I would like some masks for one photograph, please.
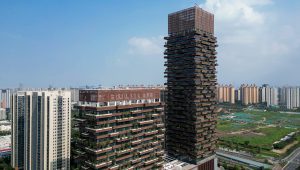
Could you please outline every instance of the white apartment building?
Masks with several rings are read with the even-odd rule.
[[[56,90],[54,91],[23,91],[14,93],[11,98],[12,126],[12,155],[11,163],[12,167],[20,169],[31,170],[43,169],[44,170],[52,170],[57,169],[66,170],[70,170],[70,149],[71,127],[71,96],[70,91],[64,91]]]
[[[262,103],[266,103],[268,107],[271,106],[278,106],[279,104],[279,89],[275,87],[270,87],[270,86],[266,84],[264,85],[260,88],[260,99]]]
[[[280,89],[280,101],[281,105],[285,106],[288,109],[292,109],[299,108],[300,106],[300,87],[284,87]]]

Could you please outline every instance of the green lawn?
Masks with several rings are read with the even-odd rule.
[[[233,132],[238,131],[244,129],[251,129],[256,127],[256,125],[252,123],[241,124],[241,123],[229,121],[227,120],[218,120],[217,128],[219,131],[226,132]]]
[[[266,118],[266,122],[264,123],[271,124],[277,124],[281,126],[296,128],[300,128],[300,114],[292,114],[284,113],[269,111],[263,112],[265,111],[257,111],[245,110],[244,113],[250,114],[254,116],[255,120],[263,120],[263,118]]]
[[[266,128],[262,128],[257,130],[254,130],[255,133],[261,133],[259,134],[246,134],[230,135],[223,137],[221,137],[222,140],[235,142],[236,143],[244,144],[247,140],[248,145],[260,147],[266,149],[272,149],[272,144],[276,141],[287,135],[287,134],[292,132],[295,131],[294,129],[277,127],[270,127]]]

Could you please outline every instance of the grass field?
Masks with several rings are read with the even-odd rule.
[[[276,127],[269,127],[265,128],[261,128],[256,130],[256,129],[250,132],[240,134],[230,135],[221,138],[226,141],[230,141],[238,143],[243,144],[247,141],[248,145],[261,147],[269,150],[272,149],[272,144],[276,141],[280,140],[281,138],[294,131],[296,131],[293,129]]]
[[[281,156],[271,151],[274,142],[279,140],[288,134],[296,131],[300,129],[300,114],[294,113],[294,114],[275,112],[259,110],[252,110],[246,109],[242,112],[235,113],[230,115],[220,116],[217,126],[217,131],[220,137],[221,145],[234,148],[237,147],[242,150],[245,149],[248,151],[254,150],[261,157],[269,156],[276,157]]]

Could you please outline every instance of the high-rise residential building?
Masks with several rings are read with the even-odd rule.
[[[77,88],[70,88],[71,94],[71,100],[72,104],[77,104],[79,101],[79,90],[81,89]]]
[[[66,170],[70,170],[70,154],[71,116],[70,91],[21,91],[13,94],[11,100],[12,124],[12,147],[11,166],[17,169],[32,170],[42,169],[47,170],[57,169]]]
[[[217,99],[219,103],[229,103],[234,104],[235,102],[235,87],[234,89],[233,85],[218,85],[217,88]]]
[[[259,90],[260,102],[262,103],[266,103],[267,107],[272,106],[278,106],[279,102],[279,93],[278,88],[269,86],[270,85],[264,84]]]
[[[6,120],[7,118],[7,114],[5,109],[1,108],[0,109],[0,120]]]
[[[7,109],[11,108],[10,107],[10,103],[11,89],[4,89],[0,90],[0,108]]]
[[[292,109],[299,108],[300,106],[300,87],[282,87],[280,90],[280,105],[283,106],[288,109]]]
[[[165,63],[166,69],[165,76],[167,79],[166,118],[165,116],[166,132],[166,152],[168,156],[191,164],[198,165],[199,169],[205,169],[207,170],[214,169],[216,165],[215,151],[217,138],[215,134],[216,122],[217,119],[215,110],[216,108],[216,87],[217,83],[216,74],[216,53],[217,41],[214,35],[214,15],[205,11],[198,6],[194,6],[168,15],[168,37],[164,37],[167,41],[165,45],[166,49],[165,54],[166,61]]]
[[[248,85],[242,84],[240,88],[241,92],[241,97],[243,106],[244,105],[248,105],[255,104],[259,103],[259,88],[254,84]]]
[[[79,154],[74,156],[81,169],[107,169],[111,170],[118,169],[161,169],[163,162],[164,130],[163,117],[163,106],[160,99],[160,95],[161,89],[155,88],[126,88],[122,89],[102,89],[80,90],[80,95],[78,108],[81,116],[79,126],[80,136],[76,143],[75,153]]]
[[[235,100],[236,102],[240,102],[241,100],[241,90],[240,89],[236,89],[235,92]]]

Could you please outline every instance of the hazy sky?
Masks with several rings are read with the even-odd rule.
[[[47,87],[51,85],[57,87],[92,85],[100,84],[104,86],[135,84],[164,84],[163,74],[164,70],[163,46],[164,42],[163,37],[167,35],[167,14],[185,8],[193,6],[195,2],[205,9],[215,14],[216,34],[218,41],[218,79],[220,83],[232,83],[236,85],[243,83],[268,83],[274,85],[300,85],[300,0],[213,0],[199,1],[177,0],[112,0],[108,1],[92,0],[85,0],[17,1],[2,0],[0,6],[0,88],[16,87],[21,83],[26,87]]]

